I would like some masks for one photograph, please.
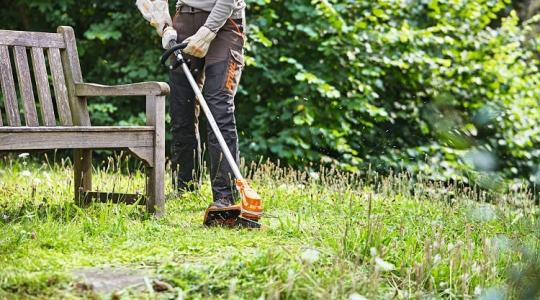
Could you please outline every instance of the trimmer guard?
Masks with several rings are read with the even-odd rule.
[[[260,228],[261,226],[259,223],[253,220],[246,219],[241,217],[241,205],[235,205],[230,207],[222,208],[210,207],[206,210],[203,224],[210,227],[216,226],[221,227],[232,227],[255,228]]]

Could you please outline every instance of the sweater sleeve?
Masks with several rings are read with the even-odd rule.
[[[235,4],[235,0],[217,0],[214,7],[211,12],[204,26],[208,28],[212,31],[216,33],[221,29],[228,19],[232,14],[234,10]]]

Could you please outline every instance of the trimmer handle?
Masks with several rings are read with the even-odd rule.
[[[174,54],[176,56],[176,60],[173,64],[168,66],[169,70],[173,70],[177,68],[183,63],[183,56],[181,50],[185,49],[187,47],[188,43],[185,42],[178,44],[174,41],[169,42],[170,48],[166,51],[165,51],[161,58],[161,64],[167,67],[167,66],[166,62],[169,58],[170,56]]]

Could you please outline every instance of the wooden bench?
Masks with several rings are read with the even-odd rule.
[[[106,86],[83,82],[74,32],[71,27],[61,26],[56,33],[43,33],[0,30],[0,79],[4,108],[0,113],[0,151],[20,151],[58,149],[74,149],[74,193],[76,202],[81,206],[95,200],[146,204],[149,211],[161,215],[164,211],[165,134],[165,97],[169,92],[169,87],[166,83],[156,82],[148,82],[118,86]],[[92,149],[127,149],[144,162],[147,170],[147,191],[146,196],[131,194],[105,193],[92,192]],[[91,126],[90,118],[87,106],[87,96],[146,96],[146,126]],[[52,95],[46,63],[46,55],[48,62],[54,94]],[[34,82],[39,102],[35,102]],[[11,56],[14,60],[15,73],[12,66]],[[32,69],[29,64],[29,55],[31,59]]]

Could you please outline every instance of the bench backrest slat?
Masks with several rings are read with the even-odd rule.
[[[23,126],[33,127],[46,126],[87,126],[91,125],[85,97],[77,97],[74,84],[83,82],[74,31],[71,27],[60,26],[56,33],[33,32],[0,30],[0,126],[18,127]]]
[[[35,98],[32,86],[32,81],[28,61],[28,57],[27,52],[25,47],[19,46],[14,46],[15,59],[15,63],[19,85],[19,89],[23,103],[25,119],[26,126],[36,127],[40,125],[39,124],[37,112],[35,102]]]
[[[66,49],[62,53],[62,61],[68,89],[70,105],[73,118],[74,125],[85,126],[90,126],[91,124],[87,106],[86,98],[78,97],[76,96],[75,87],[75,83],[82,83],[83,79],[79,59],[76,43],[76,40],[73,28],[66,26],[60,26],[57,31],[64,37]]]
[[[55,93],[56,99],[57,109],[60,119],[61,124],[64,126],[72,126],[73,124],[71,112],[69,104],[68,91],[67,91],[61,58],[60,50],[57,48],[49,48],[48,53],[49,63],[52,75],[53,81],[53,85]]]
[[[15,86],[11,64],[9,50],[7,46],[0,45],[0,77],[3,95],[5,100],[5,108],[7,117],[7,121],[10,126],[21,126],[21,122],[18,107]]]
[[[32,59],[35,77],[39,100],[40,102],[43,120],[45,126],[55,126],[56,122],[51,94],[45,61],[44,53],[42,48],[33,47],[31,50]]]
[[[0,45],[13,46],[35,47],[50,48],[65,48],[65,42],[63,37],[61,34],[55,33],[28,32],[22,31],[14,31],[0,30]]]

